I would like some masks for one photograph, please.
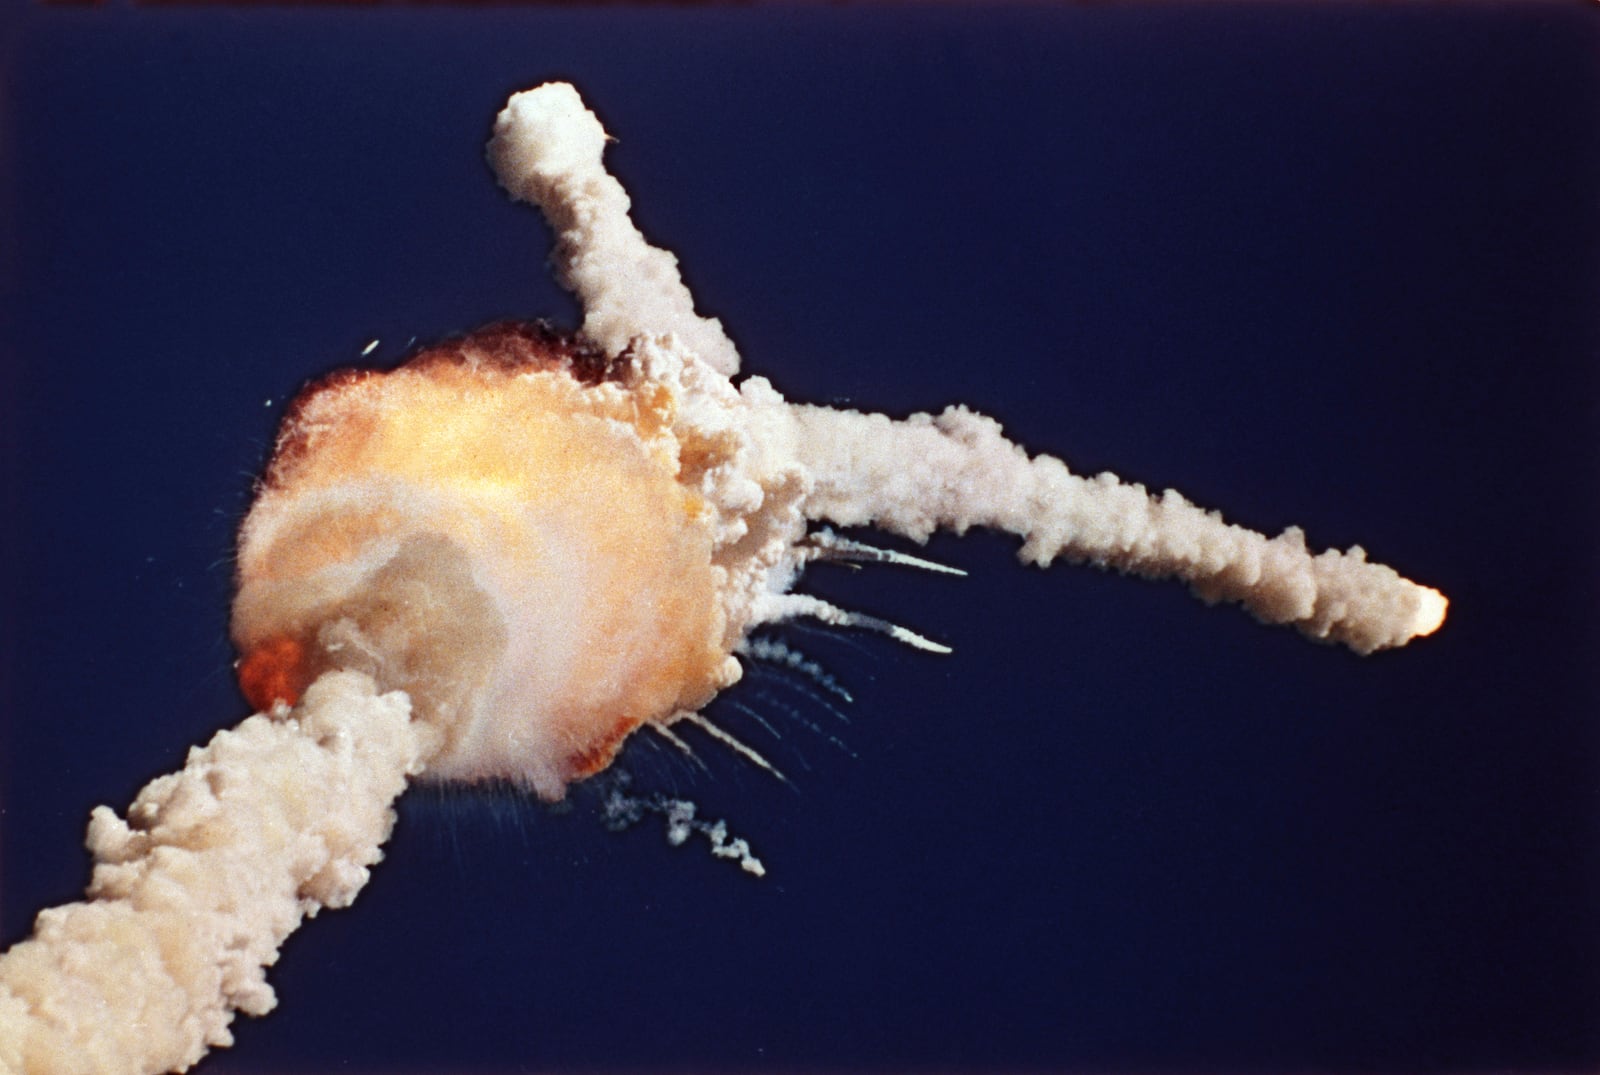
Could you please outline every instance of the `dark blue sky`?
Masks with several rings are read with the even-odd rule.
[[[1357,544],[1453,598],[1439,637],[1365,661],[1161,587],[1080,569],[1024,570],[1004,538],[938,539],[931,551],[971,577],[817,570],[806,586],[954,645],[943,659],[832,631],[791,636],[857,694],[845,725],[782,676],[755,677],[713,712],[792,775],[792,791],[704,742],[709,778],[648,747],[624,755],[637,785],[685,793],[753,842],[771,871],[761,883],[644,829],[607,834],[584,793],[567,814],[471,791],[412,793],[387,860],[356,907],[310,923],[272,972],[283,1003],[201,1071],[919,1071],[1593,1069],[1600,1061],[1600,788],[1596,724],[1596,293],[1600,282],[1600,37],[1593,4],[1511,5],[720,9],[14,9],[5,22],[5,83],[4,650],[0,657],[0,942],[22,937],[36,909],[82,890],[86,813],[178,765],[186,747],[242,716],[225,632],[231,537],[287,394],[380,338],[378,358],[497,317],[573,314],[542,268],[548,237],[533,212],[504,201],[481,159],[490,120],[509,92],[558,76],[576,81],[618,139],[610,157],[648,234],[680,254],[703,308],[723,317],[748,363],[793,398],[902,412],[963,401],[997,417],[1026,445],[1187,495],[1259,530],[1301,524],[1317,546]],[[776,743],[731,701],[756,709],[784,734]]]

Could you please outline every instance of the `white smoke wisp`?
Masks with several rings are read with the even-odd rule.
[[[282,719],[257,714],[190,752],[183,770],[147,784],[122,819],[102,805],[92,813],[87,842],[96,862],[86,900],[41,912],[33,936],[0,956],[0,1071],[13,1075],[116,1075],[186,1070],[212,1048],[230,1045],[233,1012],[263,1015],[277,1003],[264,974],[287,936],[322,908],[347,907],[364,885],[394,824],[393,801],[422,767],[431,731],[413,721],[403,693],[378,694],[370,679],[355,673],[333,673],[312,684],[302,704]]]

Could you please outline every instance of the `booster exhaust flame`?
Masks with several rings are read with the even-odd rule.
[[[233,1011],[264,1015],[276,1001],[263,973],[301,919],[354,899],[395,820],[390,806],[409,778],[510,780],[549,800],[607,765],[633,730],[690,721],[717,735],[697,710],[738,679],[753,627],[796,617],[881,629],[908,643],[942,649],[912,632],[791,591],[807,564],[824,558],[939,566],[837,537],[812,525],[877,526],[922,542],[936,529],[997,528],[1022,537],[1021,558],[1043,565],[1059,556],[1144,576],[1181,578],[1204,600],[1237,602],[1257,617],[1366,653],[1433,632],[1446,615],[1446,598],[1353,550],[1312,555],[1295,528],[1272,540],[1230,524],[1170,491],[1155,497],[1108,474],[1086,479],[1005,439],[997,422],[962,408],[904,419],[790,403],[760,376],[732,383],[741,361],[719,322],[698,316],[671,254],[648,245],[628,217],[629,199],[600,163],[607,135],[571,86],[553,83],[511,98],[488,150],[504,188],[541,209],[557,232],[556,272],[586,309],[582,337],[569,338],[536,324],[499,324],[428,350],[394,372],[345,372],[307,390],[290,411],[260,493],[241,531],[233,630],[243,691],[262,712],[191,753],[183,772],[151,782],[122,819],[98,807],[88,837],[97,865],[86,901],[41,913],[34,936],[0,958],[0,1071],[38,1075],[180,1071],[229,1041]],[[697,820],[689,803],[614,804],[618,818],[665,811],[679,840],[696,831],[754,874],[761,866],[722,826]]]

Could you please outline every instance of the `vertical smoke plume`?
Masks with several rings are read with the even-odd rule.
[[[607,133],[573,87],[564,83],[552,83],[513,96],[498,118],[488,154],[503,187],[515,198],[539,206],[558,237],[554,262],[560,282],[578,297],[585,313],[583,333],[613,355],[619,353],[637,336],[672,333],[699,359],[727,377],[739,371],[740,356],[718,320],[698,317],[671,252],[649,245],[629,218],[630,196],[601,164]]]

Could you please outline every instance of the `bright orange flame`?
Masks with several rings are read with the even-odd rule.
[[[304,647],[296,638],[277,636],[266,640],[254,647],[240,659],[237,665],[237,677],[241,690],[254,709],[260,712],[269,711],[278,700],[291,705],[296,704],[309,683],[310,676],[306,664]]]

